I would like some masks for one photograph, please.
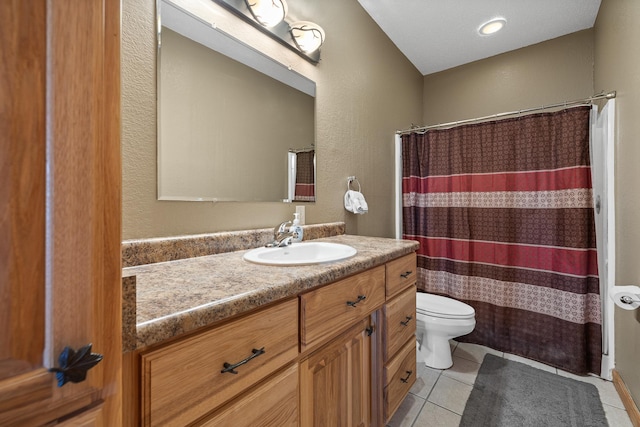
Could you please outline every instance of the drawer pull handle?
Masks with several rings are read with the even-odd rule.
[[[412,320],[412,316],[406,316],[406,320],[404,321],[399,322],[404,326],[408,326],[409,322]]]
[[[235,369],[236,368],[243,365],[247,363],[253,359],[265,353],[264,347],[260,349],[252,349],[252,355],[241,361],[235,364],[230,364],[226,362],[223,365],[224,369],[220,373],[226,373],[239,374]]]
[[[349,306],[354,307],[360,302],[366,299],[366,296],[364,295],[359,295],[356,301],[348,301],[345,303]]]
[[[412,271],[407,271],[404,273],[400,274],[401,277],[406,279],[407,278],[414,272]]]
[[[409,379],[413,372],[411,370],[407,370],[409,371],[406,371],[407,376],[404,378],[399,379],[404,383],[407,383]]]
[[[367,336],[371,336],[374,332],[374,327],[372,326],[368,326],[370,327],[365,328],[365,330],[367,334]]]

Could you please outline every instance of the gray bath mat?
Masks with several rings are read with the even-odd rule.
[[[597,388],[593,385],[540,370],[524,364],[487,354],[481,366],[474,386],[463,413],[460,427],[512,427],[516,426],[547,427],[603,427],[608,425]]]

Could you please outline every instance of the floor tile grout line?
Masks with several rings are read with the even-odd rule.
[[[419,418],[427,403],[427,402],[446,410],[452,413],[458,415],[462,416],[456,413],[433,402],[430,402],[429,399],[435,388],[438,382],[442,377],[445,370],[439,370],[439,372],[435,382],[434,383],[429,392],[424,400],[424,402],[421,407],[416,416],[412,422],[410,427],[415,427],[415,424]]]
[[[445,370],[440,370],[440,371],[437,378],[426,397],[425,398],[425,402],[428,401],[429,398],[433,392],[444,371]]]
[[[424,401],[416,415],[411,423],[410,427],[414,427],[415,424],[420,416],[420,415],[424,409],[425,405],[426,405],[427,401],[425,398]]]
[[[433,402],[428,402],[432,404],[434,404],[433,405],[445,410],[455,415],[462,417],[462,414],[458,414],[457,412],[453,411],[452,410],[442,406],[438,404]]]
[[[442,406],[434,402],[429,400],[439,381],[443,376],[449,379],[457,382],[464,385],[469,386],[473,388],[475,385],[470,385],[464,382],[448,376],[444,375],[445,370],[441,370],[441,371],[438,377],[425,400],[425,405],[427,401],[428,402],[434,405],[460,416],[463,414],[459,414],[452,410]],[[419,417],[416,417],[416,421],[417,419]],[[466,401],[465,404],[466,407]],[[468,397],[467,400],[468,402]],[[415,419],[414,422],[415,424]]]
[[[626,412],[627,412],[625,407],[620,407],[603,402],[601,397],[601,403],[603,406],[604,409],[604,406],[608,406],[612,408],[620,410]]]

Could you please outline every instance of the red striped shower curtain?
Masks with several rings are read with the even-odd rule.
[[[543,362],[574,373],[600,373],[601,349],[601,317],[589,150],[589,123],[590,107],[578,107],[558,112],[545,113],[402,136],[403,176],[403,238],[420,241],[418,256],[418,288],[422,291],[453,297],[475,307],[477,325],[472,333],[457,340],[483,345]]]

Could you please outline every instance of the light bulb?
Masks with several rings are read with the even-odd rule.
[[[317,50],[323,43],[325,39],[325,32],[321,27],[314,23],[306,21],[297,21],[299,22],[292,23],[290,32],[297,47],[302,51],[306,53],[311,53]]]
[[[288,7],[285,0],[244,0],[251,13],[258,23],[266,27],[274,27],[284,20],[288,11]]]

